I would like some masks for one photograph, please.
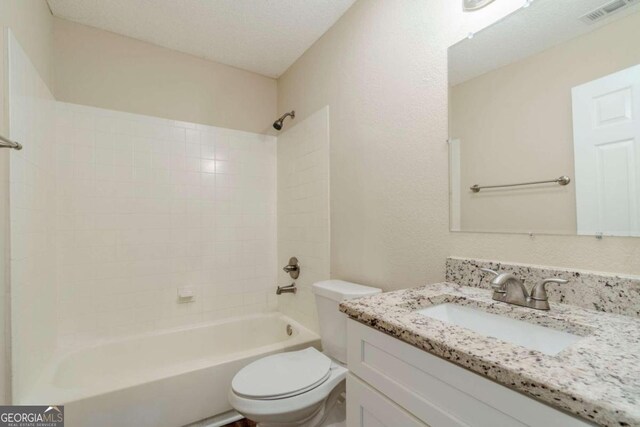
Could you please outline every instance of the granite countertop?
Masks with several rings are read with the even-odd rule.
[[[640,426],[640,319],[632,317],[599,312],[570,305],[551,303],[551,311],[534,310],[491,300],[491,291],[450,283],[440,283],[426,286],[381,294],[342,302],[339,309],[356,320],[548,404],[604,426]],[[447,302],[478,308],[490,312],[583,336],[580,340],[553,356],[485,336],[455,325],[446,323],[415,313],[418,309]]]

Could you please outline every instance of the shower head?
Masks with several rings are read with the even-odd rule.
[[[282,129],[284,119],[288,116],[291,116],[292,119],[296,118],[295,117],[295,111],[293,110],[290,112],[288,112],[284,114],[273,123],[273,127],[278,131]]]

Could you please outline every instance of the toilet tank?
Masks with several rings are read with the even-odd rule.
[[[347,324],[347,316],[339,311],[339,303],[343,300],[352,299],[375,294],[380,293],[381,289],[357,284],[340,280],[328,280],[315,283],[312,286],[312,291],[315,295],[322,345],[324,353],[328,356],[342,363],[346,364]]]

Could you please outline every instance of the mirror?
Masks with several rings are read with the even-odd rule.
[[[461,231],[628,236],[640,236],[640,0],[536,0],[509,16],[449,48],[449,133],[451,230]]]

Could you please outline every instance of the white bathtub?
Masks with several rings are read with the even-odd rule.
[[[238,370],[252,361],[269,354],[319,345],[319,336],[291,319],[278,313],[273,313],[235,318],[191,328],[138,336],[84,348],[55,356],[30,396],[17,403],[24,404],[65,404],[66,425],[73,427],[88,426],[95,427],[131,426],[142,427],[177,427],[228,411],[227,392],[233,377]],[[285,330],[289,323],[294,329],[290,337]]]

